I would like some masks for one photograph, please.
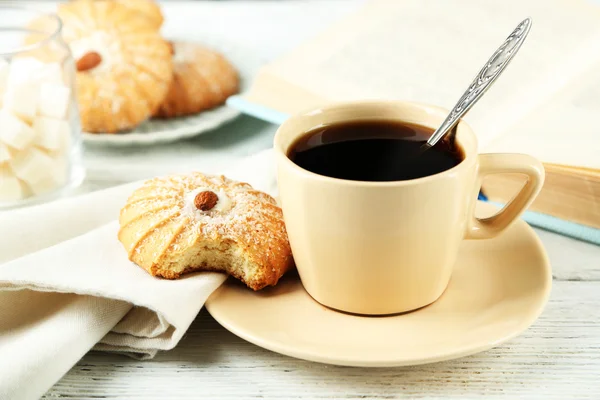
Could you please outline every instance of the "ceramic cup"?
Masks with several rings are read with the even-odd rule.
[[[377,315],[405,312],[428,305],[440,297],[448,284],[462,239],[482,239],[494,237],[508,227],[532,202],[542,187],[544,176],[543,164],[531,156],[520,154],[478,154],[476,135],[464,121],[456,127],[456,139],[466,156],[460,164],[441,173],[407,181],[373,182],[342,180],[312,173],[294,164],[287,155],[294,142],[309,130],[320,126],[355,120],[397,120],[433,128],[439,126],[447,114],[445,110],[436,107],[405,102],[360,102],[334,105],[305,112],[292,117],[282,124],[275,135],[274,146],[277,159],[279,194],[291,246],[301,280],[306,290],[315,300],[328,307],[350,313]],[[476,218],[473,213],[482,180],[487,174],[518,173],[528,176],[527,183],[511,202],[495,215],[484,219]]]

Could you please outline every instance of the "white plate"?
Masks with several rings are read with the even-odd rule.
[[[115,134],[82,132],[83,142],[111,146],[139,146],[166,143],[189,138],[208,132],[232,120],[240,115],[239,111],[225,105],[189,116],[167,119],[153,119],[146,121],[131,131]],[[213,48],[226,56],[232,63],[238,71],[240,76],[240,93],[246,90],[261,63],[252,52],[245,48],[217,40],[212,42],[204,41],[203,44]]]
[[[117,146],[148,145],[159,143],[166,143],[193,137],[214,129],[235,118],[240,114],[240,112],[227,106],[221,106],[214,109],[195,114],[188,116],[161,120],[161,119],[149,120],[143,123],[135,129],[127,133],[109,134],[101,133],[93,134],[84,132],[83,136],[85,143],[97,143],[105,145]]]

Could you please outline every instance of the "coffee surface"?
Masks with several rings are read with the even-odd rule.
[[[396,121],[354,121],[316,128],[304,134],[291,147],[288,156],[297,165],[316,174],[347,180],[368,181],[397,181],[414,179],[436,174],[447,170],[459,164],[464,158],[464,153],[459,146],[441,140],[432,148],[419,155],[421,147],[433,133],[432,129],[417,125]]]

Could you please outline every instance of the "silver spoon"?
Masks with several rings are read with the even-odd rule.
[[[421,148],[420,154],[432,147],[441,139],[448,134],[459,121],[483,95],[487,90],[496,80],[516,54],[520,48],[528,34],[532,23],[529,17],[520,23],[504,42],[495,52],[480,71],[467,90],[462,96],[441,125]]]

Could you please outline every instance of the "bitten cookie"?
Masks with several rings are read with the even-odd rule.
[[[177,279],[183,274],[196,271],[222,271],[242,281],[253,290],[275,285],[283,274],[294,265],[281,210],[271,196],[253,189],[249,184],[234,181],[222,176],[210,176],[199,173],[152,179],[146,182],[132,194],[120,214],[120,230],[118,236],[130,259],[153,275],[169,279]]]
[[[188,42],[176,41],[171,43],[173,54],[173,79],[169,92],[154,116],[160,118],[166,118],[194,114],[214,107],[223,104],[228,97],[238,92],[239,80],[236,70],[222,55],[215,51],[198,44]]]
[[[172,78],[172,66],[170,48],[167,42],[161,38],[154,25],[139,12],[122,4],[118,1],[98,1],[78,0],[60,5],[57,13],[63,22],[63,37],[70,47],[77,66],[77,92],[83,130],[89,132],[103,132],[112,133],[133,128],[153,114],[163,100],[170,86]]]

